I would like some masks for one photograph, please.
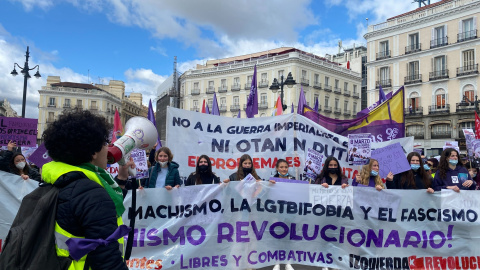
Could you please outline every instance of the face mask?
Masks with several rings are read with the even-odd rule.
[[[373,170],[371,172],[371,176],[378,176],[378,172]]]
[[[200,165],[199,167],[199,171],[202,172],[207,172],[208,166],[209,165]]]
[[[458,164],[458,160],[449,159],[449,163],[452,165],[457,165]]]
[[[245,176],[251,173],[252,172],[252,168],[243,168],[243,170],[244,176]]]
[[[418,164],[411,164],[411,169],[415,171],[417,171],[420,167],[420,165]]]
[[[475,178],[477,175],[475,172],[472,176],[472,178]]]
[[[20,162],[15,165],[19,170],[25,169],[24,168],[26,164],[26,162]]]
[[[337,174],[338,172],[338,168],[328,168],[327,170],[329,174]]]
[[[160,162],[158,163],[162,166],[160,167],[166,167],[166,166],[168,163],[168,161],[164,161],[166,162]]]
[[[284,175],[279,172],[278,171],[279,176],[284,177],[290,176],[289,175],[288,171],[285,175]]]
[[[426,171],[430,170],[430,167],[426,164],[424,164],[424,168]]]

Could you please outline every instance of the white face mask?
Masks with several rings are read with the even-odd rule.
[[[20,162],[15,165],[19,170],[23,170],[26,164],[26,162]]]
[[[158,163],[162,166],[160,167],[166,167],[168,163],[168,161],[164,161],[166,162],[160,162]]]

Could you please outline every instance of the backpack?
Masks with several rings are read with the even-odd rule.
[[[55,233],[55,221],[59,188],[53,185],[42,183],[32,192],[24,197],[19,209],[6,238],[0,257],[0,270],[8,270],[12,269],[19,270],[61,270],[68,269],[73,259],[65,257],[58,257],[56,253],[54,231]]]

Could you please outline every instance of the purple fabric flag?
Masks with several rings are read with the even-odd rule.
[[[239,110],[237,117],[237,118],[241,118],[241,111]]]
[[[383,103],[387,98],[380,84],[379,89],[379,104]]]
[[[205,109],[206,113],[205,111],[206,114],[210,114],[210,110],[209,109],[208,104],[206,104]]]
[[[297,113],[301,115],[303,115],[304,107],[307,104],[303,89],[303,86],[301,86],[301,90],[298,103],[297,109]]]
[[[314,111],[318,112],[319,103],[318,102],[318,96],[315,101],[314,110]]]
[[[294,113],[294,104],[292,102],[291,113]]]
[[[252,79],[250,93],[247,101],[246,112],[247,118],[254,118],[254,115],[258,114],[258,104],[257,83],[257,73],[256,64],[254,67],[254,73]]]
[[[211,113],[212,115],[216,115],[219,116],[220,114],[217,100],[216,95],[216,93],[214,93],[212,108],[212,112]]]
[[[358,118],[366,115],[371,111],[388,99],[392,97],[392,95],[393,91],[389,93],[386,96],[381,86],[380,84],[379,89],[379,100],[370,106],[364,109],[357,113],[356,117]]]
[[[147,115],[148,120],[150,120],[154,125],[156,128],[156,122],[152,104],[151,99],[149,100],[148,117]],[[160,136],[157,130],[157,143],[156,150],[160,149],[162,146],[160,138]]]

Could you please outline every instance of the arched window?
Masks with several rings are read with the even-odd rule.
[[[473,102],[475,99],[475,90],[473,85],[469,84],[465,86],[464,85],[463,92],[464,98],[466,102]]]
[[[411,105],[411,107],[415,112],[420,106],[420,96],[417,92],[413,92],[412,94],[411,92],[408,103],[409,107],[409,109]]]
[[[435,105],[437,109],[445,108],[446,106],[446,97],[445,90],[443,89],[438,89],[435,93]]]

